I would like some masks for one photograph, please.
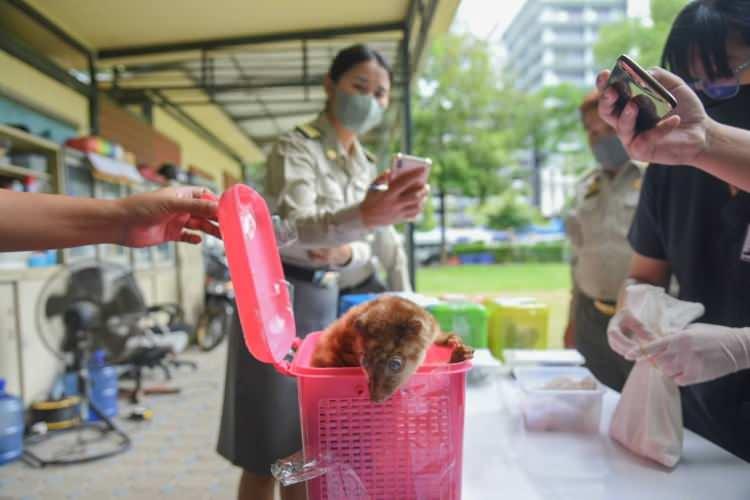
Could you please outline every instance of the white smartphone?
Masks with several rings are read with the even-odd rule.
[[[425,158],[398,153],[393,157],[389,182],[392,182],[405,173],[417,170],[422,171],[419,177],[423,184],[427,183],[432,162],[429,158]]]

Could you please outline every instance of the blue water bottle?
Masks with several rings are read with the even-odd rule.
[[[0,378],[0,465],[8,463],[20,457],[23,451],[24,415],[24,409],[21,399],[5,392],[6,379]]]
[[[89,393],[91,403],[105,415],[110,418],[115,417],[118,413],[118,380],[117,371],[114,367],[107,365],[105,359],[107,354],[102,350],[96,350],[90,359],[88,365],[88,371],[90,387]],[[96,421],[100,420],[99,416],[89,406],[88,417],[88,421]]]

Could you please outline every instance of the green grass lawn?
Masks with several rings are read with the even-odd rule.
[[[484,265],[472,265],[420,268],[417,274],[417,288],[420,293],[436,296],[447,293],[456,293],[472,295],[480,294],[512,297],[531,296],[550,306],[550,328],[549,333],[550,347],[561,347],[562,337],[567,320],[570,292],[570,266],[564,263],[542,264],[531,264]]]
[[[498,293],[524,291],[547,291],[570,290],[570,269],[568,264],[559,263],[551,264],[514,264],[485,266],[481,265],[472,265],[419,268],[417,276],[417,286],[420,292],[425,294],[460,293],[474,294],[487,293]]]

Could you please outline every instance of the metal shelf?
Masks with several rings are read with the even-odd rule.
[[[43,172],[36,171],[28,168],[9,165],[0,164],[0,174],[4,174],[10,176],[23,178],[28,177],[32,177],[44,180],[50,180],[50,174]]]
[[[58,155],[60,146],[53,142],[15,128],[0,124],[0,136],[4,136],[10,138],[13,143],[12,149],[16,151],[21,151],[34,150],[41,153],[43,149],[44,152]]]

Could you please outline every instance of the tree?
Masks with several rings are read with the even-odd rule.
[[[645,67],[652,67],[660,64],[663,47],[672,24],[679,11],[687,4],[687,0],[651,0],[650,4],[651,12],[651,23],[636,19],[628,19],[604,26],[600,29],[599,38],[594,48],[595,61],[603,68],[611,67],[618,56],[622,54],[626,54],[632,57]]]
[[[478,197],[482,203],[490,194],[502,192],[509,186],[509,180],[496,173],[510,155],[508,124],[500,119],[509,102],[504,92],[498,68],[494,65],[492,54],[487,42],[467,34],[447,34],[433,43],[422,76],[415,86],[414,105],[414,153],[432,158],[433,164],[431,183],[438,188],[440,200],[442,254],[445,255],[446,229],[445,195],[448,191]]]
[[[543,87],[537,92],[526,93],[515,90],[508,92],[510,104],[505,126],[512,131],[509,143],[513,151],[519,152],[523,151],[528,159],[525,163],[524,179],[531,179],[533,205],[539,206],[541,194],[541,169],[550,156],[575,154],[579,157],[581,152],[587,150],[583,146],[586,141],[585,134],[578,109],[587,90],[570,84]]]
[[[505,194],[498,198],[496,202],[488,204],[483,211],[485,213],[488,226],[494,229],[506,230],[507,229],[519,229],[527,226],[540,220],[541,216],[537,208],[524,201],[519,193],[514,190],[509,190]]]
[[[485,198],[488,193],[502,191],[508,183],[494,173],[508,156],[506,140],[507,133],[503,131],[496,117],[498,108],[503,105],[499,84],[501,80],[498,70],[493,63],[490,48],[486,42],[467,34],[447,34],[433,44],[421,78],[415,87],[414,106],[414,153],[432,158],[435,165],[432,181],[442,191],[450,191]]]

